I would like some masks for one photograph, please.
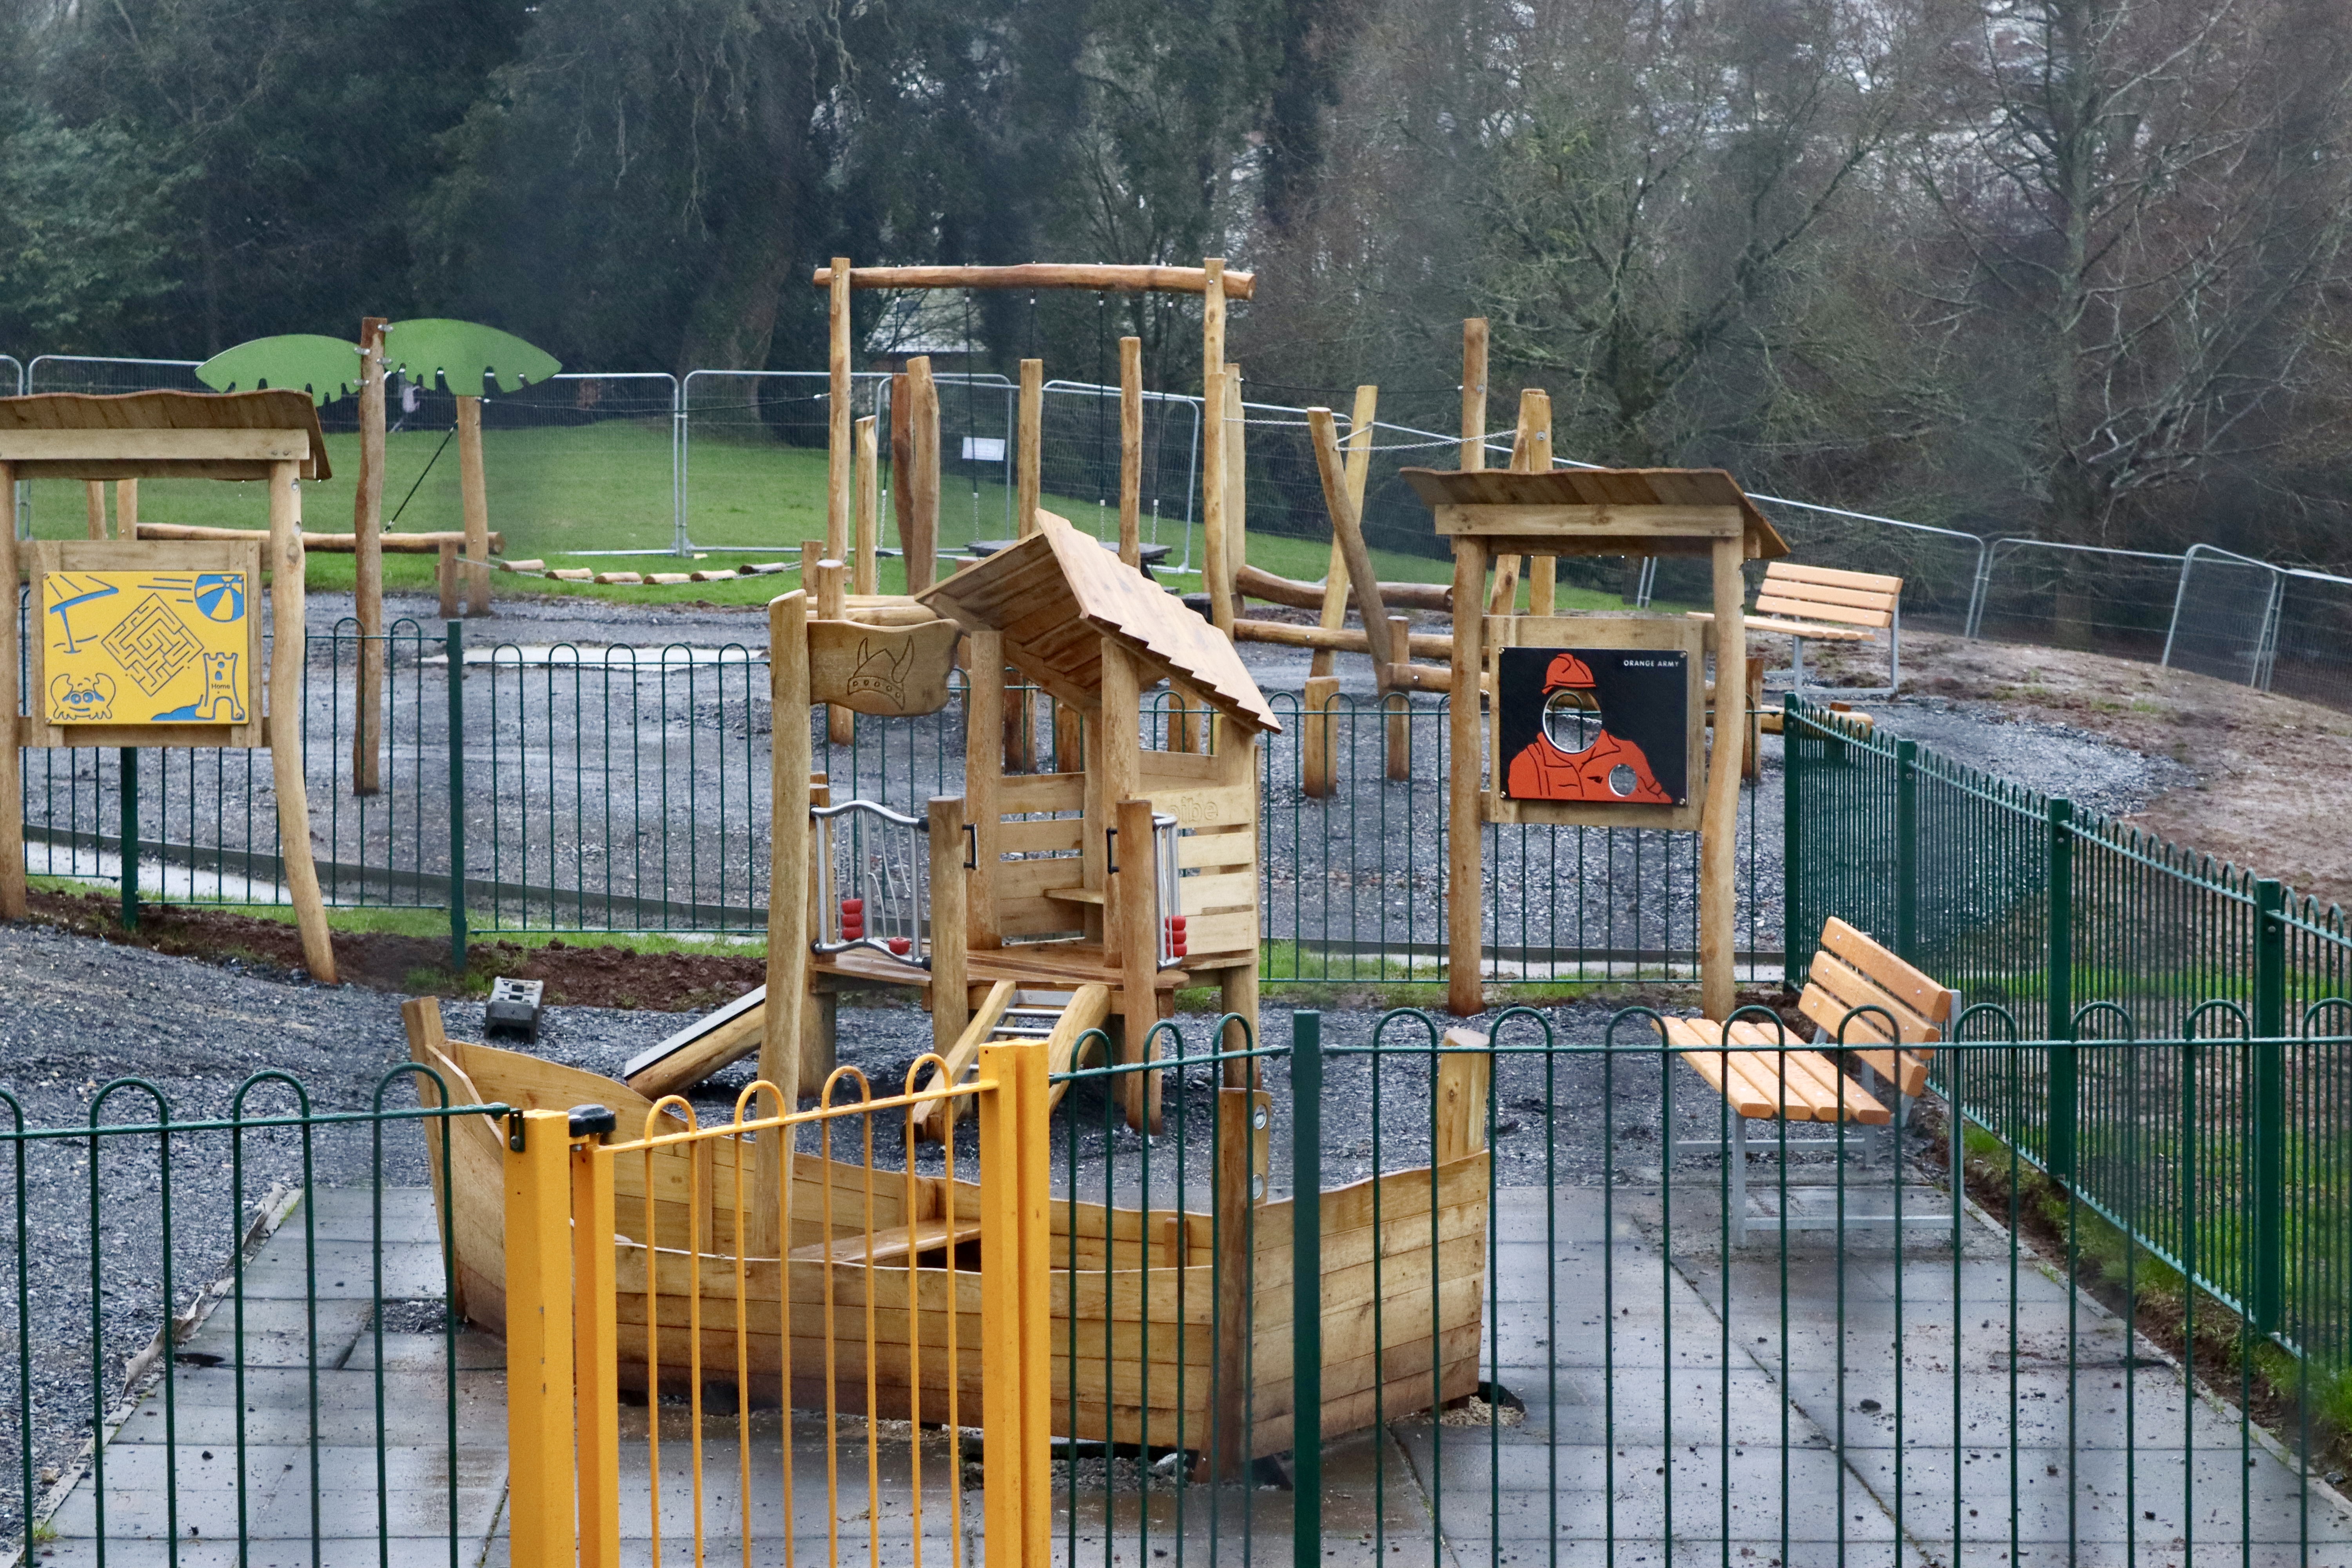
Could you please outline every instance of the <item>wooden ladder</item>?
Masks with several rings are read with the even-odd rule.
[[[950,1086],[964,1083],[976,1068],[982,1046],[992,1042],[1043,1040],[1046,1043],[1048,1074],[1066,1074],[1075,1067],[1079,1038],[1090,1029],[1101,1027],[1110,1016],[1111,991],[1106,984],[1085,984],[1065,990],[1044,987],[1021,988],[1011,979],[995,982],[973,1011],[968,1026],[945,1058],[944,1080]],[[941,1142],[949,1136],[968,1096],[929,1102],[919,1109],[913,1121],[917,1139]],[[1048,1107],[1056,1105],[1068,1085],[1054,1085]],[[935,1076],[918,1087],[931,1088],[941,1080]]]

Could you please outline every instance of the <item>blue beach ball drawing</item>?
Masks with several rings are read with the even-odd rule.
[[[205,617],[215,622],[233,622],[241,618],[245,610],[245,595],[242,574],[199,574],[194,584],[194,597],[196,607]]]

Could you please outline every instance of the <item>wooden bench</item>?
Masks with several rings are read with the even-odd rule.
[[[1886,688],[1851,689],[1864,695],[1890,694],[1899,684],[1899,609],[1903,578],[1810,566],[1780,559],[1769,563],[1753,607],[1744,622],[1748,633],[1783,636],[1792,638],[1791,688],[1804,689],[1803,648],[1808,641],[1857,643],[1868,641],[1878,628],[1889,632],[1890,676]],[[1693,612],[1695,618],[1712,619],[1711,612]]]
[[[1790,1037],[1769,1022],[1741,1018],[1726,1026],[1704,1019],[1664,1019],[1665,1043],[1724,1100],[1730,1120],[1727,1139],[1683,1139],[1675,1131],[1672,1074],[1666,1079],[1666,1163],[1683,1149],[1726,1152],[1730,1163],[1727,1198],[1732,1242],[1744,1242],[1748,1217],[1746,1169],[1750,1121],[1887,1127],[1890,1143],[1926,1085],[1933,1045],[1941,1040],[1958,1007],[1958,996],[1841,919],[1829,918],[1798,1005],[1800,1015],[1814,1026],[1811,1046],[1851,1052],[1861,1071],[1848,1078],[1831,1056]],[[1864,1153],[1875,1141],[1843,1132],[1794,1139],[1776,1133],[1759,1148]],[[1844,1214],[1843,1223],[1854,1227],[1892,1224],[1893,1214]],[[1784,1214],[1779,1217],[1785,1229],[1839,1224],[1839,1220]],[[1949,1226],[1949,1213],[1904,1214],[1903,1224]]]

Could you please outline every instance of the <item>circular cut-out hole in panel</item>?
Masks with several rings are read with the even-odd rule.
[[[1621,798],[1629,798],[1634,794],[1638,784],[1636,774],[1629,764],[1620,763],[1612,768],[1607,776],[1607,784],[1612,792]]]

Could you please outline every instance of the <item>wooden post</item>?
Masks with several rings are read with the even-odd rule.
[[[875,416],[867,416],[856,422],[855,441],[856,458],[851,592],[867,595],[878,594],[878,450]]]
[[[833,258],[828,303],[829,334],[828,462],[825,552],[831,559],[845,559],[849,543],[852,389],[850,329],[850,265],[847,258]]]
[[[488,563],[488,529],[482,447],[480,397],[460,395],[456,399],[463,513],[466,541],[467,614],[483,616],[490,613]]]
[[[1548,392],[1533,388],[1524,395],[1529,439],[1526,467],[1529,472],[1549,472],[1553,467],[1553,414]],[[1550,616],[1556,613],[1557,593],[1557,557],[1547,554],[1529,557],[1529,614],[1538,616]]]
[[[19,571],[13,465],[0,461],[0,601],[6,608],[5,638],[0,638],[0,920],[20,921],[26,917],[27,893],[25,865],[22,808],[19,690],[20,637],[15,610]],[[31,635],[39,635],[37,623]]]
[[[994,891],[1002,824],[1000,780],[1002,776],[1004,662],[1000,631],[967,631],[970,664],[966,692],[965,814],[971,825],[974,868],[968,875],[966,899],[969,947],[991,951],[1003,945]]]
[[[846,619],[847,565],[838,559],[826,558],[804,572],[804,582],[812,584],[815,614],[820,619],[835,620]],[[851,744],[855,736],[855,712],[843,705],[827,705],[827,739],[831,745]]]
[[[1230,637],[1234,613],[1224,515],[1227,501],[1226,460],[1225,321],[1223,257],[1204,258],[1202,438],[1203,573],[1213,624]]]
[[[1309,675],[1305,684],[1302,710],[1303,725],[1301,740],[1302,764],[1301,791],[1309,797],[1320,798],[1334,793],[1336,783],[1335,712],[1339,683],[1335,677]]]
[[[1538,472],[1536,458],[1535,418],[1538,400],[1544,400],[1543,393],[1530,389],[1522,392],[1513,441],[1510,472]],[[1495,578],[1487,613],[1496,616],[1515,615],[1522,556],[1515,552],[1500,556],[1496,563]],[[1542,469],[1549,469],[1549,440],[1547,432]]]
[[[1392,689],[1383,694],[1385,774],[1390,781],[1405,782],[1412,777],[1412,709],[1409,693],[1402,689]],[[1407,616],[1391,616],[1395,637],[1401,640],[1409,635]]]
[[[1485,589],[1486,545],[1475,536],[1454,538],[1454,602],[1457,607],[1454,626],[1449,711],[1447,941],[1448,1010],[1457,1016],[1473,1016],[1483,1010],[1482,956],[1484,845],[1482,796],[1481,679],[1484,662],[1482,617],[1476,613]]]
[[[929,994],[935,1050],[944,1058],[962,1034],[969,1021],[966,838],[963,800],[958,796],[931,797],[928,805],[930,978]]]
[[[379,794],[383,729],[385,661],[381,531],[385,456],[386,419],[383,350],[384,318],[363,318],[360,340],[359,467],[355,480],[353,523],[355,619],[360,641],[357,666],[357,696],[352,773],[354,795]],[[456,616],[448,584],[442,588],[444,619]],[[443,564],[446,571],[450,553],[445,550]]]
[[[1219,971],[1220,1010],[1248,1021],[1249,1030],[1246,1039],[1234,1024],[1229,1023],[1219,1047],[1225,1051],[1240,1051],[1258,1043],[1261,1021],[1259,1012],[1259,973],[1255,957],[1248,962]],[[1261,1076],[1258,1058],[1231,1059],[1223,1065],[1222,1082],[1227,1088],[1258,1089]]]
[[[278,804],[281,857],[308,970],[322,984],[337,984],[336,968],[311,847],[301,742],[302,682],[305,657],[304,551],[301,540],[298,463],[289,460],[271,464],[269,503],[272,632],[267,725]]]
[[[1215,1353],[1207,1463],[1211,1480],[1237,1479],[1247,1472],[1245,1415],[1253,1278],[1249,1214],[1255,1144],[1252,1121],[1256,1097],[1246,1088],[1227,1087],[1217,1095],[1212,1194],[1216,1254]],[[1318,1202],[1318,1194],[1298,1194],[1294,1201]]]
[[[791,1098],[801,1092],[800,1033],[809,978],[808,889],[811,854],[810,808],[812,760],[807,629],[809,596],[804,587],[770,601],[769,611],[772,703],[772,843],[766,963],[767,1005],[764,1009],[758,1074]],[[758,1192],[778,1191],[782,1165],[763,1138],[760,1146]]]
[[[1744,624],[1743,539],[1737,535],[1713,542],[1711,555],[1716,643],[1717,713],[1702,814],[1699,877],[1699,942],[1703,1009],[1709,1019],[1727,1018],[1737,999],[1734,947],[1738,816],[1743,748],[1748,727],[1741,710],[1747,684]]]
[[[121,539],[136,539],[139,510],[139,480],[134,478],[117,480],[115,484],[115,537]]]
[[[458,545],[454,540],[443,540],[437,545],[435,578],[438,601],[438,614],[443,620],[457,617],[460,613]]]
[[[1087,782],[1089,842],[1087,858],[1096,868],[1118,865],[1120,879],[1142,871],[1142,901],[1150,899],[1150,836],[1149,802],[1141,801],[1139,702],[1139,673],[1130,654],[1110,637],[1100,638],[1100,706],[1093,716]],[[1122,1060],[1142,1061],[1143,1041],[1157,1016],[1150,980],[1156,972],[1156,956],[1139,979],[1134,955],[1151,933],[1122,930],[1118,937],[1126,974],[1118,1002],[1123,1021]],[[1121,1096],[1129,1126],[1160,1131],[1160,1088],[1157,1074],[1129,1075],[1121,1082]],[[1109,915],[1115,879],[1106,874],[1089,883],[1104,889],[1106,916]],[[1129,805],[1140,804],[1140,831],[1129,817]],[[1116,839],[1104,837],[1104,829],[1117,829]],[[1131,911],[1139,902],[1123,905]]]
[[[1143,432],[1141,339],[1124,335],[1118,342],[1120,388],[1119,545],[1119,558],[1129,566],[1140,566],[1139,508]]]
[[[1043,360],[1026,359],[1020,362],[1018,395],[1015,516],[1017,538],[1027,538],[1037,531],[1036,514],[1039,507],[1042,421]]]
[[[1356,387],[1349,435],[1345,445],[1347,488],[1360,520],[1368,479],[1377,401],[1377,387],[1366,384]],[[1343,630],[1349,587],[1345,548],[1335,522],[1327,567],[1324,595],[1318,624],[1324,630]],[[1333,675],[1337,651],[1318,647],[1310,658],[1309,679]]]
[[[938,395],[928,356],[919,356],[908,362],[909,466],[902,482],[909,491],[908,530],[901,537],[907,569],[908,594],[918,594],[935,584],[937,578],[940,486],[940,458]]]
[[[1462,437],[1459,450],[1459,467],[1465,470],[1482,470],[1486,468],[1485,454],[1488,354],[1488,321],[1481,317],[1465,320],[1461,405]],[[1479,602],[1475,598],[1466,602],[1456,596],[1457,610]]]
[[[908,546],[911,535],[913,492],[909,483],[912,464],[909,376],[903,371],[894,374],[889,384],[890,421],[887,436],[892,474],[893,528],[908,571],[908,594],[915,592],[912,586],[913,560]]]
[[[1166,913],[1158,910],[1155,893],[1156,851],[1150,800],[1122,799],[1114,806],[1118,875],[1107,879],[1106,908],[1118,916],[1106,939],[1120,961],[1123,978],[1118,997],[1122,1061],[1159,1060],[1161,1042],[1150,1037],[1157,1019],[1158,922]],[[1158,1134],[1162,1129],[1162,1074],[1150,1071],[1122,1079],[1122,1100],[1129,1125]]]
[[[90,540],[100,541],[107,539],[107,511],[103,481],[85,480],[85,489],[87,537]]]
[[[1383,606],[1354,500],[1339,457],[1333,417],[1328,407],[1308,409],[1307,421],[1327,506],[1359,605],[1374,668],[1377,689],[1387,689],[1390,664],[1403,661],[1408,652],[1405,645],[1392,643],[1392,625]]]

